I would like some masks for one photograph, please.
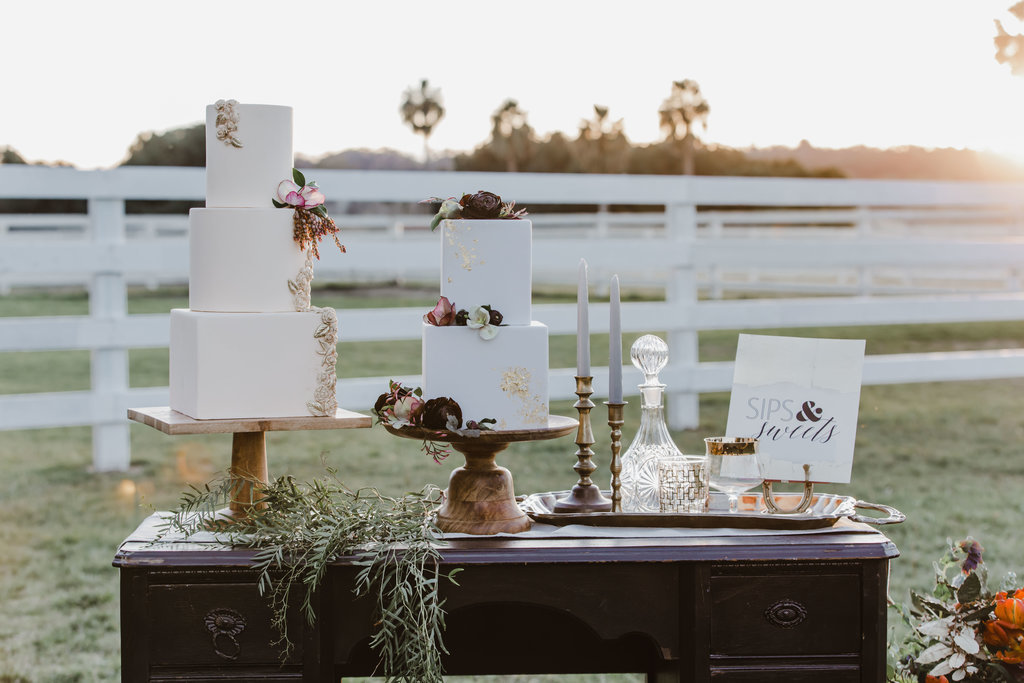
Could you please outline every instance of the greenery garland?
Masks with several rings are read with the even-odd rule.
[[[251,500],[259,502],[245,519],[218,527],[218,542],[258,549],[254,559],[260,594],[269,598],[278,639],[271,644],[280,648],[282,662],[295,650],[287,625],[288,607],[293,587],[303,590],[301,609],[310,626],[316,621],[314,597],[332,561],[345,556],[360,568],[353,591],[357,596],[374,595],[376,599],[376,629],[369,645],[380,656],[379,665],[388,681],[442,682],[441,654],[447,654],[443,641],[445,622],[444,601],[438,597],[442,577],[456,585],[455,575],[460,569],[440,574],[439,532],[433,521],[433,511],[439,503],[439,490],[433,486],[395,498],[384,496],[374,489],[349,490],[336,477],[336,471],[328,467],[328,477],[301,484],[286,475],[267,485],[252,481],[247,488],[230,479],[220,479],[182,494],[180,505],[165,522],[159,536],[177,532],[187,537],[209,529],[209,519],[244,487],[252,491]]]

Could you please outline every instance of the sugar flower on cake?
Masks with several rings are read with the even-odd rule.
[[[441,296],[434,308],[423,316],[423,321],[429,325],[438,326],[464,326],[477,330],[480,337],[485,340],[490,340],[497,336],[498,328],[502,324],[503,318],[502,314],[488,305],[476,306],[469,310],[463,309],[456,310],[455,305],[447,297]]]
[[[486,306],[477,306],[470,310],[466,323],[468,327],[478,330],[478,333],[481,339],[488,340],[492,339],[497,336],[498,330],[496,325],[491,323],[491,312]]]
[[[430,224],[431,230],[435,230],[442,220],[449,219],[519,219],[528,214],[526,209],[515,209],[515,201],[502,202],[501,197],[491,192],[481,190],[473,194],[464,194],[458,200],[454,197],[445,198],[433,197],[423,200],[419,203],[440,203],[440,207]]]
[[[447,297],[441,296],[436,305],[432,310],[423,316],[424,322],[436,326],[447,326],[455,324],[456,312],[454,306]]]
[[[420,421],[420,414],[425,403],[421,397],[422,392],[419,388],[411,389],[404,387],[399,382],[389,381],[389,391],[379,396],[373,409],[378,418],[379,422],[398,428],[405,426],[418,426]]]
[[[328,215],[325,203],[327,198],[319,189],[316,182],[308,182],[298,169],[293,169],[293,178],[282,180],[278,185],[276,197],[271,200],[276,208],[294,208],[293,229],[293,238],[305,252],[308,248],[319,261],[320,257],[318,245],[325,236],[330,235],[341,252],[345,254],[346,248],[340,242],[337,236],[339,229],[333,220]]]
[[[423,441],[423,450],[439,463],[450,453],[444,445],[450,434],[473,437],[479,436],[481,431],[489,431],[496,422],[495,418],[486,418],[478,421],[468,420],[463,430],[463,418],[461,406],[451,397],[436,397],[425,401],[422,397],[422,389],[418,387],[413,389],[405,387],[400,383],[390,379],[388,391],[379,396],[373,408],[379,422],[393,428],[416,427],[432,431]]]

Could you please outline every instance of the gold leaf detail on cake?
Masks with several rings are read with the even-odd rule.
[[[502,375],[501,390],[512,398],[518,400],[519,404],[516,412],[528,425],[546,425],[548,416],[547,405],[541,396],[530,393],[530,386],[532,375],[525,367],[518,366],[507,369]]]
[[[242,148],[243,144],[235,135],[238,126],[239,116],[234,107],[239,103],[236,100],[230,99],[228,100],[219,100],[215,103],[216,113],[215,122],[217,139],[224,143],[225,145],[236,148]]]
[[[517,398],[525,398],[529,393],[529,389],[531,378],[531,373],[524,367],[513,367],[506,370],[502,375],[502,379],[500,387],[503,392]]]
[[[451,221],[447,221],[445,229],[448,245],[453,248],[455,255],[463,269],[471,272],[476,258],[476,252],[474,248],[468,247],[458,239],[457,230],[457,226]],[[472,228],[463,224],[462,228],[464,232],[468,233]]]
[[[336,389],[337,377],[336,371],[338,332],[337,315],[335,309],[328,307],[312,307],[311,311],[320,313],[320,323],[314,332],[314,339],[319,347],[318,353],[322,359],[321,365],[323,369],[317,373],[313,399],[307,403],[307,408],[312,415],[319,416],[333,416],[337,409]]]

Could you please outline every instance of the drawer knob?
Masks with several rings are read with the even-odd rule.
[[[211,634],[214,652],[219,656],[228,660],[236,660],[240,654],[240,644],[236,637],[246,628],[246,622],[243,616],[236,611],[226,608],[217,608],[208,612],[204,619],[204,624]]]
[[[802,604],[793,600],[785,599],[776,602],[766,609],[764,615],[766,620],[773,625],[782,628],[791,628],[796,626],[803,622],[807,616],[807,610]]]

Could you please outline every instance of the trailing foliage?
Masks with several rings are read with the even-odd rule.
[[[288,630],[289,605],[294,602],[292,590],[301,592],[300,609],[309,625],[316,621],[315,596],[332,561],[344,556],[359,567],[354,592],[357,596],[372,596],[376,604],[375,626],[370,645],[379,656],[381,669],[388,681],[441,681],[445,611],[438,590],[442,578],[455,584],[455,570],[442,575],[439,570],[438,533],[431,514],[440,500],[435,486],[392,499],[372,489],[350,490],[337,480],[334,470],[328,468],[329,476],[301,484],[286,475],[265,486],[251,481],[252,500],[258,502],[246,519],[217,527],[220,542],[258,549],[254,559],[260,593],[270,602],[282,660],[290,656],[295,644]],[[216,510],[225,506],[239,486],[224,478],[184,493],[179,506],[168,519],[161,535],[180,533],[188,537],[205,529]]]

